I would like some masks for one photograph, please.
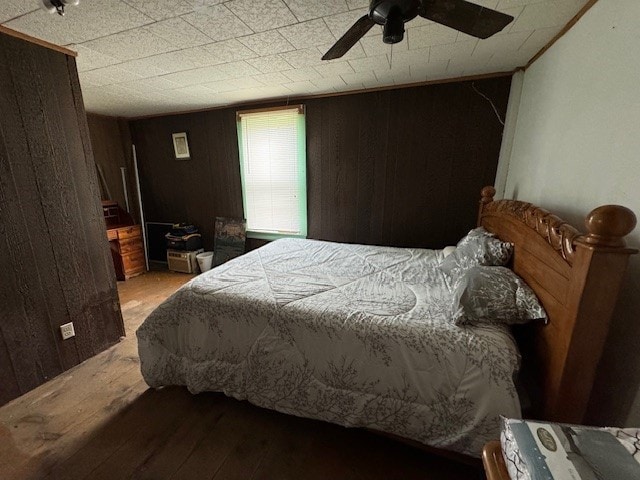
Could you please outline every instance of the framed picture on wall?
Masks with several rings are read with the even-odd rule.
[[[175,155],[176,159],[180,160],[185,159],[189,159],[190,155],[187,137],[186,131],[179,133],[173,133],[172,135]]]

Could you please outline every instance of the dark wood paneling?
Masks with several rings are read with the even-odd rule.
[[[0,224],[0,266],[2,270],[0,327],[0,404],[29,390],[116,342],[124,333],[99,197],[94,165],[74,58],[62,54],[0,33]],[[62,342],[59,325],[74,321],[76,337]]]
[[[306,100],[307,143],[308,223],[309,237],[335,241],[404,246],[439,247],[456,242],[475,222],[478,190],[494,181],[503,128],[488,100],[477,93],[471,84],[489,98],[504,118],[511,77],[488,79]],[[186,221],[194,223],[202,229],[205,248],[212,248],[214,216],[242,216],[242,200],[234,108],[131,121],[132,138],[137,147],[145,209],[148,220],[161,222]],[[174,160],[171,133],[188,132],[192,159],[185,161]]]
[[[127,191],[129,200],[130,213],[136,221],[139,221],[138,204],[131,147],[131,135],[129,129],[129,122],[111,117],[92,114],[88,114],[87,117],[92,149],[96,167],[99,166],[103,174],[111,197],[101,190],[103,200],[112,200],[118,202],[123,209],[126,207],[125,193],[122,180],[121,167],[126,168]]]

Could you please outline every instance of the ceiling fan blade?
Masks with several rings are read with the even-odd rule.
[[[514,19],[512,16],[487,8],[462,0],[423,0],[419,13],[420,16],[478,38],[484,39],[489,37],[500,31]]]
[[[331,47],[322,58],[322,60],[330,60],[342,57],[350,49],[376,24],[367,14],[356,21],[356,23]]]

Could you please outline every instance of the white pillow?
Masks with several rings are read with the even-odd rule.
[[[443,258],[445,258],[451,254],[455,251],[457,247],[455,246],[446,246],[443,250]]]

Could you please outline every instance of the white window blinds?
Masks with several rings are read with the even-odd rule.
[[[292,108],[252,112],[238,112],[238,134],[244,210],[247,222],[248,235],[252,237],[270,239],[282,236],[296,236],[305,237],[307,232],[306,211],[306,147],[304,110],[301,105]]]

